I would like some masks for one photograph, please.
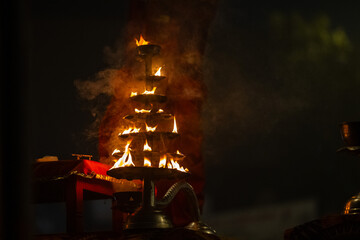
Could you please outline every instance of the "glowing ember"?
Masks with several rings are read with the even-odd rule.
[[[156,112],[159,113],[163,113],[165,111],[162,109],[160,109]]]
[[[144,157],[144,167],[151,167],[151,162],[148,158]]]
[[[137,96],[138,93],[136,92],[131,92],[130,97]]]
[[[155,132],[155,131],[157,127],[158,126],[153,127],[149,127],[145,122],[146,130],[148,132]]]
[[[145,40],[142,36],[143,35],[140,35],[140,39],[138,41],[135,37],[136,45],[139,46],[144,45],[148,45],[149,43],[149,42]]]
[[[159,168],[165,168],[166,167],[166,163],[167,159],[166,155],[163,155],[159,162]]]
[[[175,133],[178,133],[176,121],[175,115],[174,117],[174,122],[173,131],[171,132]]]
[[[115,149],[112,154],[113,155],[117,153],[120,153],[121,151],[117,149]]]
[[[133,166],[135,166],[133,162],[132,161],[132,157],[130,151],[131,149],[129,147],[131,143],[131,139],[130,141],[128,141],[126,146],[125,147],[124,153],[122,157],[118,159],[118,160],[111,169],[122,167],[128,167],[132,165]]]
[[[180,155],[183,155],[178,149],[176,153]]]
[[[148,144],[147,140],[146,139],[144,146],[143,151],[152,151],[152,149]]]
[[[161,76],[161,71],[162,67],[160,67],[155,74],[155,76]]]
[[[135,108],[135,112],[138,113],[149,113],[152,111],[150,110],[144,109],[138,110],[140,109]]]
[[[121,135],[133,133],[139,133],[140,129],[140,128],[131,127],[125,130],[121,133],[118,134]]]

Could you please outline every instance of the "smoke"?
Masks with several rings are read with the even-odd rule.
[[[75,80],[74,84],[78,91],[79,95],[83,98],[87,100],[93,100],[102,94],[109,95],[107,96],[112,96],[113,94],[113,87],[111,83],[112,80],[114,80],[114,76],[116,72],[116,70],[112,69],[106,69],[96,74],[95,78],[91,80],[83,81],[79,80]]]

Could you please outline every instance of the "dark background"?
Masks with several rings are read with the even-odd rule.
[[[313,199],[316,203],[316,215],[321,216],[340,212],[346,200],[352,195],[359,191],[357,176],[359,165],[357,158],[335,153],[342,144],[338,126],[339,122],[360,120],[359,97],[360,84],[359,55],[360,38],[358,4],[347,5],[322,1],[314,3],[289,1],[285,4],[281,1],[224,1],[219,1],[218,12],[210,29],[204,65],[205,80],[208,88],[208,96],[203,114],[203,125],[205,137],[204,150],[207,177],[206,200],[209,204],[205,209],[213,214],[235,209],[244,209],[305,199]],[[80,98],[74,85],[75,80],[88,80],[108,65],[104,52],[105,47],[114,47],[121,39],[127,17],[128,1],[38,1],[29,2],[4,1],[2,11],[2,158],[2,204],[3,216],[13,215],[14,211],[24,215],[24,219],[30,218],[23,203],[30,197],[27,185],[30,163],[45,155],[68,156],[72,153],[92,154],[97,157],[97,138],[88,138],[88,130],[95,118],[88,109],[94,104],[106,105],[108,99],[102,98],[90,103]],[[18,226],[17,222],[6,221],[9,227]]]

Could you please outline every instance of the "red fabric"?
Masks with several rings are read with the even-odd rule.
[[[99,162],[88,160],[59,160],[61,161],[35,163],[34,166],[33,175],[34,179],[49,179],[61,177],[65,177],[74,172],[81,174],[89,175],[90,176],[96,174],[105,175],[106,177],[106,173],[111,166]]]

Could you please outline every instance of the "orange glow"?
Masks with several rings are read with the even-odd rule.
[[[144,157],[144,167],[151,167],[151,162],[148,158]]]
[[[125,147],[124,153],[122,157],[118,159],[118,160],[111,169],[115,168],[124,167],[135,166],[133,162],[132,161],[132,157],[130,151],[131,149],[129,147],[131,143],[131,139],[130,141],[128,141],[126,146]]]
[[[166,155],[163,155],[159,162],[159,168],[165,168],[166,167],[166,163],[167,159]]]
[[[148,132],[155,132],[155,131],[157,127],[158,126],[153,127],[149,127],[145,122],[146,130]]]
[[[135,112],[138,113],[149,113],[152,111],[150,110],[144,109],[138,110],[140,109],[135,108]]]
[[[150,95],[155,93],[156,87],[152,87],[154,88],[150,91],[145,90],[143,93],[145,95]]]
[[[150,91],[146,90],[141,94],[146,95],[151,95],[155,94],[156,87],[152,87],[154,88]],[[139,94],[136,92],[131,92],[130,97],[136,96]]]
[[[180,166],[180,165],[176,160],[175,162],[172,158],[171,161],[172,169],[175,169],[183,172],[187,172],[189,171],[186,167],[184,170],[184,167]],[[168,163],[168,167],[169,169],[169,165]]]
[[[175,115],[174,117],[174,122],[173,131],[171,132],[175,133],[178,133],[176,121]]]
[[[148,144],[147,139],[144,145],[143,151],[152,151],[152,149]]]
[[[125,130],[121,133],[118,134],[121,135],[133,133],[139,133],[140,129],[140,128],[131,127]]]
[[[156,112],[159,113],[163,113],[165,111],[162,109],[160,109]]]
[[[113,155],[117,153],[120,153],[121,151],[117,149],[115,149],[112,154]]]
[[[155,74],[155,76],[161,76],[161,71],[162,67],[159,67],[159,68]]]
[[[178,149],[176,153],[180,155],[183,155]]]
[[[144,45],[148,45],[149,43],[149,42],[145,40],[142,36],[143,35],[140,35],[140,39],[138,41],[135,37],[136,45],[139,46]]]

